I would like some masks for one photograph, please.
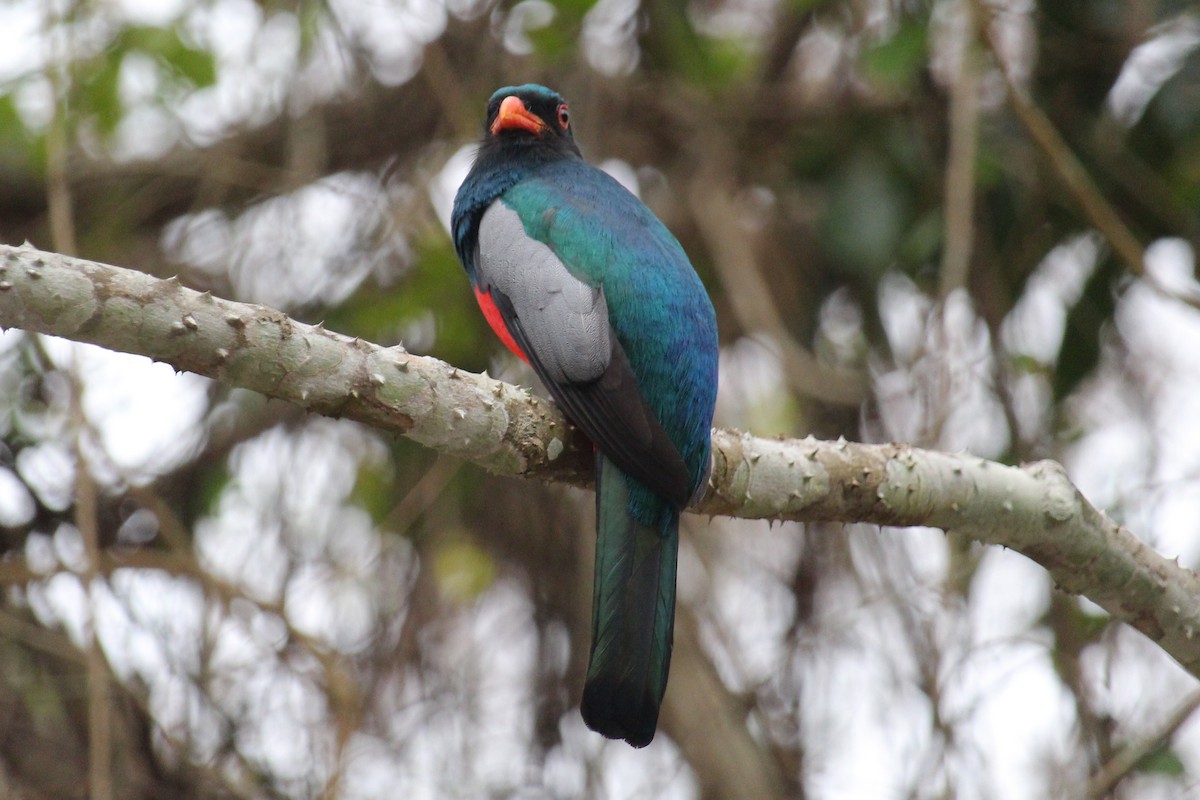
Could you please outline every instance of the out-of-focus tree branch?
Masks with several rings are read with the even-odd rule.
[[[110,161],[80,148],[61,153],[62,190],[76,197],[79,230],[85,230],[98,219],[125,218],[130,229],[154,231],[180,215],[217,203],[242,205],[285,188],[299,186],[312,177],[315,168],[324,173],[359,170],[378,170],[387,162],[402,164],[415,162],[446,125],[443,108],[428,81],[413,80],[392,87],[368,81],[354,91],[318,104],[300,119],[283,113],[267,124],[227,132],[217,143],[203,148],[183,141],[169,152],[149,161]],[[6,161],[0,164],[0,219],[6,224],[5,236],[34,236],[38,221],[49,212],[44,176]],[[493,74],[496,50],[477,47],[480,30],[487,22],[453,20],[435,46],[465,74]],[[311,137],[338,143],[330,149]],[[473,86],[480,93],[495,87]],[[307,144],[297,141],[297,136],[310,139]]]
[[[778,351],[785,376],[793,390],[803,395],[832,403],[855,405],[861,402],[867,391],[867,380],[864,374],[843,370],[819,360],[793,337],[779,310],[771,289],[760,271],[751,237],[740,222],[728,156],[732,149],[728,143],[710,135],[705,154],[706,168],[699,171],[687,195],[689,208],[711,254],[730,305],[742,326],[748,331],[765,335]]]
[[[972,0],[959,3],[958,13],[965,18],[960,22],[964,29],[959,37],[960,52],[954,82],[950,88],[949,151],[945,181],[945,246],[943,250],[940,274],[940,295],[944,299],[956,289],[964,287],[967,283],[974,237],[975,165],[978,150],[980,69],[976,43],[978,31],[977,13]]]
[[[1139,763],[1156,750],[1167,744],[1172,736],[1200,707],[1200,692],[1193,692],[1182,701],[1151,734],[1128,744],[1123,748],[1099,770],[1090,777],[1087,786],[1087,797],[1098,799],[1110,796],[1117,784],[1136,770]]]
[[[1010,104],[1025,129],[1050,162],[1056,174],[1089,220],[1103,235],[1114,250],[1137,275],[1145,274],[1143,247],[1099,191],[1087,171],[1078,160],[1051,122],[1005,68],[1000,69],[1005,76]]]
[[[989,14],[984,21],[985,37],[1005,82],[1009,105],[1030,137],[1049,162],[1057,177],[1087,219],[1101,234],[1115,253],[1133,273],[1141,277],[1157,291],[1195,308],[1200,308],[1200,298],[1165,287],[1146,267],[1144,249],[1137,237],[1102,193],[1089,173],[1050,119],[1034,101],[1026,89],[1014,76],[996,40],[989,12],[983,11],[976,0],[976,13]]]
[[[664,724],[694,765],[702,797],[774,798],[781,797],[799,797],[797,786],[785,786],[786,779],[779,763],[771,757],[770,751],[755,740],[746,724],[747,707],[725,687],[711,662],[703,656],[697,622],[689,612],[677,613],[672,677],[673,689],[667,696],[663,710]]]
[[[140,273],[25,247],[0,246],[0,325],[55,335],[157,359],[186,370],[292,402],[319,413],[351,418],[407,436],[434,449],[469,460],[496,473],[587,485],[590,480],[590,448],[552,404],[533,397],[528,391],[396,348],[388,349],[300,323],[270,308],[227,301]],[[927,451],[896,444],[873,445],[836,441],[766,439],[732,431],[714,431],[714,466],[708,495],[695,511],[755,519],[826,520],[940,528],[1017,550],[1046,568],[1063,589],[1085,596],[1143,632],[1196,676],[1200,670],[1200,577],[1158,554],[1087,502],[1056,463],[1045,461],[1014,468],[967,455]]]

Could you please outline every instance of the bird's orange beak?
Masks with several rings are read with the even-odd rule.
[[[496,135],[503,131],[510,130],[524,130],[538,136],[547,129],[547,125],[537,116],[528,111],[521,99],[515,96],[508,96],[502,102],[496,117],[490,128],[491,135]]]

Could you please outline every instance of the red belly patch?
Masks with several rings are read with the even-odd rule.
[[[484,316],[489,325],[505,345],[516,355],[528,364],[529,360],[525,354],[510,334],[499,310],[492,299],[489,293],[482,291],[476,287],[474,293]]]

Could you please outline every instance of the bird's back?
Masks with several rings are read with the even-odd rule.
[[[626,353],[643,394],[692,471],[695,489],[707,470],[712,407],[715,401],[717,365],[717,333],[715,315],[709,298],[678,241],[641,201],[605,172],[576,159],[549,163],[507,190],[500,198],[520,215],[527,234],[548,245],[579,279],[604,289],[610,324]]]

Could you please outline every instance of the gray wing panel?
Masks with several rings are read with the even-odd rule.
[[[551,380],[564,383],[580,383],[594,380],[604,373],[611,357],[612,347],[607,309],[602,290],[578,280],[546,245],[528,236],[517,213],[497,200],[484,213],[479,226],[477,268],[483,290],[495,288],[508,298],[532,349]]]
[[[692,490],[692,477],[678,450],[642,396],[626,354],[610,327],[603,291],[575,278],[549,247],[527,236],[517,214],[497,201],[485,212],[480,224],[476,272],[480,290],[491,296],[509,331],[551,393],[567,414],[617,466],[664,498],[685,506]]]

